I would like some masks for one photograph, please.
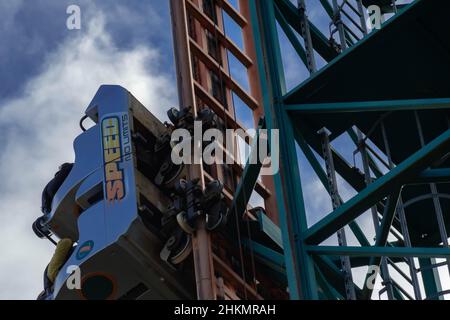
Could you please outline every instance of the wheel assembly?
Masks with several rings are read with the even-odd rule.
[[[177,220],[178,224],[182,230],[183,229],[186,233],[190,234],[192,234],[195,232],[195,228],[190,225],[190,223],[189,223],[185,212],[182,212],[177,215]]]
[[[161,251],[160,256],[162,260],[170,264],[175,266],[180,264],[186,260],[189,256],[192,251],[192,245],[191,236],[187,234],[178,227],[174,232],[172,236],[166,241],[165,245]]]
[[[171,254],[170,261],[172,264],[176,265],[180,264],[187,259],[192,251],[192,243],[191,236],[190,236],[185,233],[183,233],[177,247],[172,250],[173,253]]]

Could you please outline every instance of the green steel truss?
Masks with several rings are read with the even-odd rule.
[[[365,15],[360,15],[360,25],[355,17],[353,25],[343,22],[342,1],[320,0],[325,12],[330,17],[332,38],[325,36],[308,18],[304,1],[298,1],[298,8],[290,0],[249,0],[259,68],[264,96],[266,126],[269,130],[278,129],[280,136],[280,173],[274,177],[279,214],[279,228],[266,222],[267,232],[282,247],[278,251],[251,240],[244,242],[266,266],[285,279],[292,299],[348,299],[351,287],[356,299],[369,299],[374,296],[367,280],[362,287],[349,282],[341,257],[349,257],[352,268],[367,266],[381,267],[380,276],[383,280],[383,290],[390,299],[442,299],[447,292],[443,290],[436,267],[450,265],[448,260],[438,264],[435,259],[450,259],[446,233],[450,230],[450,85],[450,32],[445,22],[450,5],[448,1],[418,0],[408,5],[395,6],[395,1],[347,1],[354,12],[364,12],[363,6],[379,4],[384,12],[398,13],[377,30],[369,33],[364,28]],[[308,224],[303,196],[297,149],[306,158],[325,188],[339,206],[314,225]],[[287,93],[279,31],[284,33],[300,59],[311,73],[310,77]],[[333,145],[334,139],[347,133],[361,157],[363,169],[350,165]],[[330,172],[338,174],[358,193],[345,203],[330,183]],[[346,226],[358,240],[359,246],[340,245],[336,246],[322,245],[325,241]],[[376,230],[376,238],[372,240],[354,219],[371,210]],[[325,169],[322,165],[324,143],[318,133],[323,127],[329,132],[331,157]],[[328,63],[317,71],[313,59],[319,55]],[[248,167],[251,187],[257,175],[252,171],[261,169]],[[423,281],[424,290],[419,289],[418,282]],[[365,280],[371,277],[370,268]],[[390,276],[394,269],[398,276]]]

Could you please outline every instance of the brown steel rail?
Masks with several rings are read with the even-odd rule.
[[[229,129],[245,129],[242,119],[236,119],[233,98],[233,93],[245,103],[253,114],[255,127],[264,114],[258,69],[254,63],[256,55],[252,32],[248,2],[244,0],[239,0],[239,10],[225,0],[170,0],[179,98],[181,108],[192,107],[195,116],[203,107],[208,107],[220,117]],[[198,299],[203,300],[217,299],[219,291],[228,291],[236,284],[243,284],[250,296],[254,298],[261,298],[246,282],[213,253],[210,234],[206,231],[204,219],[199,219],[196,232],[193,236],[193,253]],[[226,197],[230,198],[243,171],[239,163],[231,166],[234,183],[227,181],[223,166],[217,166],[209,172],[201,165],[189,165],[189,179],[200,179],[202,188],[210,179],[220,179],[226,186]],[[274,190],[272,178],[263,177],[262,182],[258,182],[255,190],[265,201],[265,208],[268,215],[274,222],[278,221],[275,202],[273,198]],[[229,73],[228,53],[233,55],[246,68],[250,92],[246,91]],[[241,28],[244,48],[240,48],[226,33],[223,18],[224,11]],[[213,75],[220,80],[221,92],[218,96],[213,94]],[[212,37],[217,45],[213,53],[208,45],[208,39]],[[238,297],[233,293],[228,293],[228,298]],[[216,280],[216,273],[221,275]],[[213,9],[208,12],[207,8]]]

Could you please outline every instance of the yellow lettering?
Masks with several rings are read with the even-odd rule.
[[[120,170],[119,165],[122,161],[122,153],[120,143],[120,127],[118,118],[114,118],[105,119],[102,124],[103,142],[105,168],[106,192],[107,200],[110,202],[123,199],[125,195],[125,190],[123,178],[123,172]]]
[[[105,162],[108,163],[120,161],[122,160],[121,157],[121,153],[120,148],[116,148],[114,149],[108,149],[104,151],[104,154]]]
[[[107,181],[122,180],[123,176],[122,177],[122,173],[118,168],[118,167],[117,163],[113,162],[114,163],[109,163],[105,165],[106,179]]]
[[[110,149],[119,148],[120,146],[120,140],[118,136],[114,135],[115,136],[105,136],[104,139],[104,149]]]
[[[121,200],[124,196],[124,188],[123,183],[120,179],[115,181],[111,181],[107,182],[106,189],[107,187],[107,197],[108,201]]]
[[[103,135],[105,136],[109,136],[118,135],[119,131],[119,126],[118,119],[116,118],[111,118],[107,120],[109,121],[104,121],[103,124]]]

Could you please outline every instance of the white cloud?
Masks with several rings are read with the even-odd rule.
[[[80,132],[78,121],[101,84],[116,84],[124,86],[159,117],[163,117],[164,111],[176,102],[176,86],[167,75],[158,74],[148,66],[158,65],[160,57],[158,51],[145,46],[138,46],[125,52],[118,49],[104,28],[106,17],[98,13],[82,31],[71,36],[54,52],[47,57],[42,73],[29,81],[21,97],[4,103],[0,108],[0,124],[3,143],[1,156],[0,179],[3,183],[0,187],[0,229],[3,249],[0,258],[0,299],[35,299],[42,289],[42,273],[51,256],[53,248],[47,241],[37,239],[31,231],[31,224],[40,214],[40,197],[43,186],[49,181],[59,165],[74,158],[72,144],[74,139]]]

